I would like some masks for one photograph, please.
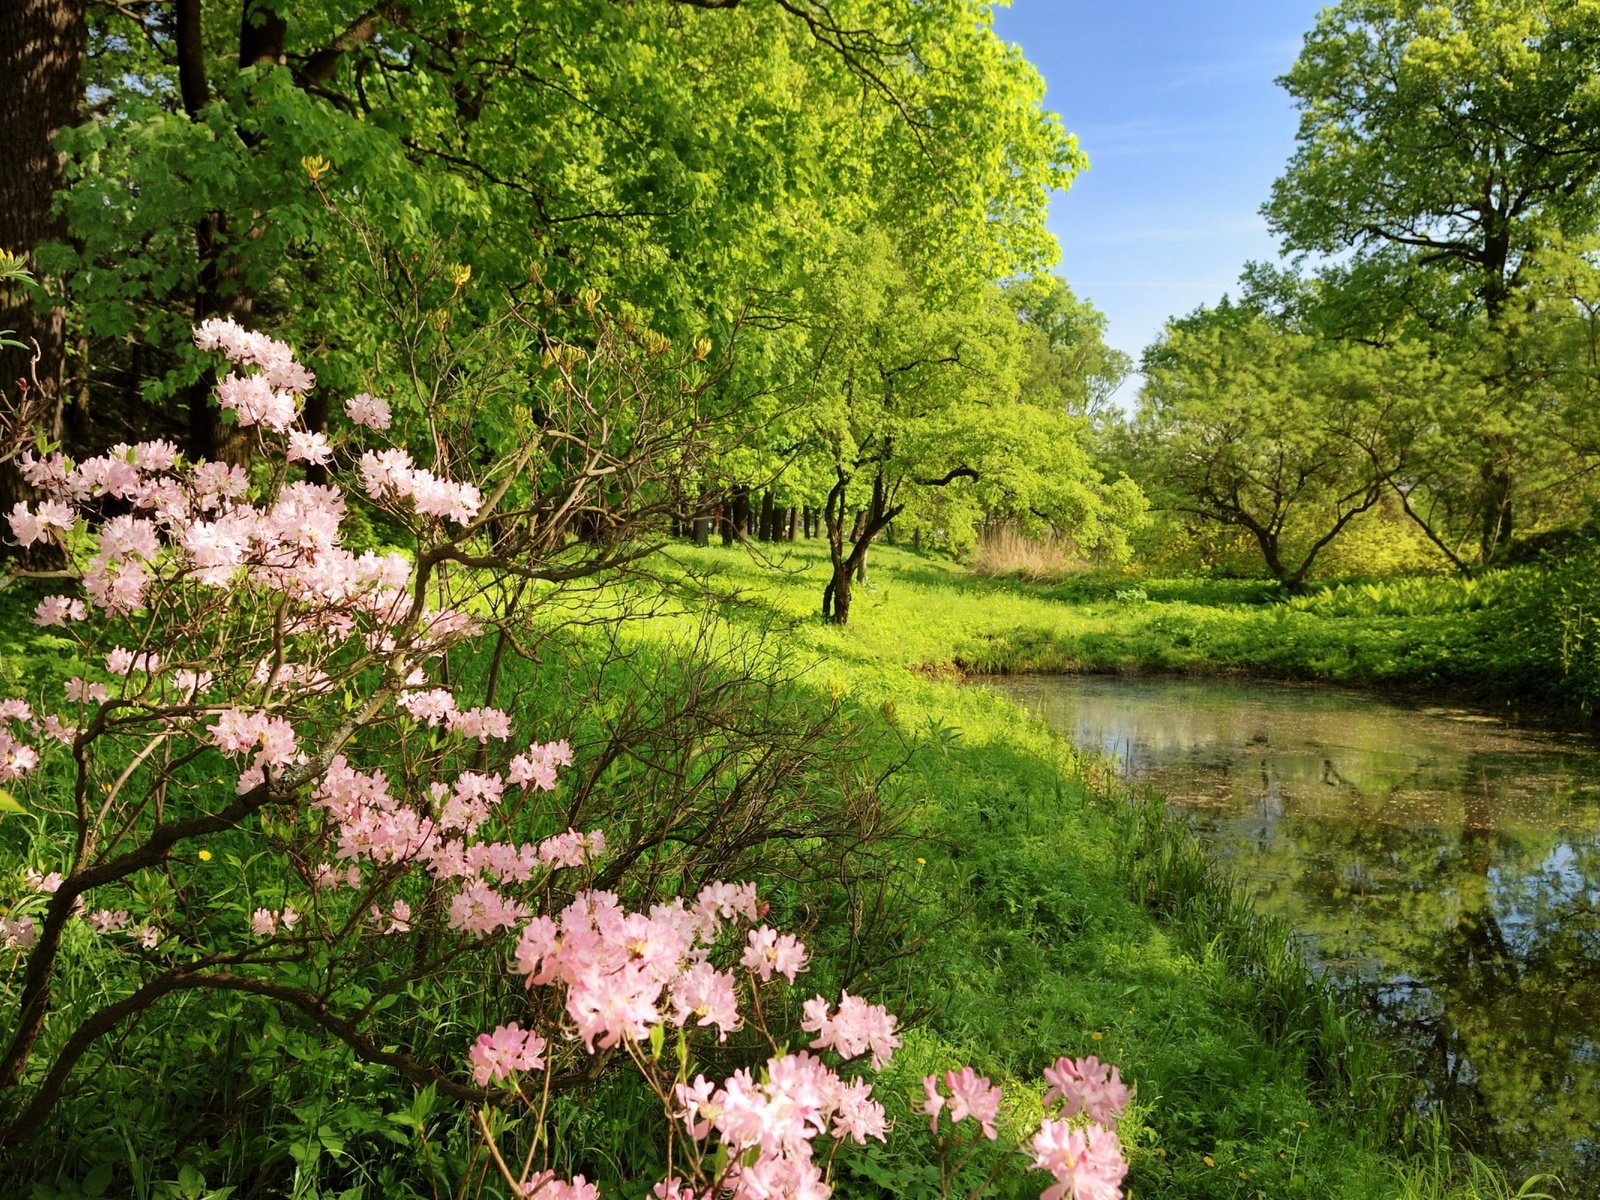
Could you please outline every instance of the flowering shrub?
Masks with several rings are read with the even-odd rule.
[[[56,545],[69,566],[45,574],[70,586],[39,601],[33,620],[69,641],[82,665],[56,695],[0,700],[0,776],[38,831],[15,897],[0,905],[0,952],[12,956],[0,1074],[0,1143],[20,1140],[42,1127],[88,1054],[167,997],[202,991],[256,997],[295,1014],[363,1060],[474,1107],[485,1145],[517,1194],[555,1198],[594,1195],[593,1185],[541,1169],[538,1138],[515,1169],[501,1156],[491,1110],[526,1104],[543,1120],[551,1097],[631,1063],[670,1120],[660,1197],[825,1195],[838,1148],[886,1138],[889,1124],[868,1079],[900,1046],[895,1017],[857,995],[805,1000],[801,1051],[767,1016],[809,963],[806,945],[769,925],[754,885],[714,881],[632,912],[600,880],[616,851],[603,828],[579,828],[559,800],[559,774],[575,757],[566,739],[529,740],[491,694],[472,704],[452,676],[452,650],[473,645],[534,581],[582,577],[633,554],[615,536],[586,558],[557,560],[586,490],[612,474],[604,446],[572,454],[573,432],[551,428],[467,481],[449,469],[461,457],[437,439],[427,466],[402,445],[365,445],[304,426],[301,403],[315,379],[281,343],[223,320],[198,328],[195,345],[229,361],[217,399],[258,442],[256,466],[188,462],[167,442],[122,446],[80,463],[29,451],[18,461],[41,498],[4,514],[16,543]],[[1031,1162],[1054,1178],[1045,1200],[1114,1197],[1123,1165],[1111,1127],[1127,1096],[1113,1070],[1063,1059],[1046,1075],[1059,1112],[1032,1137]],[[465,1052],[451,1034],[384,1025],[383,1011],[425,979],[479,969],[487,1007],[515,1008],[517,1021],[490,1021]],[[967,1068],[927,1081],[927,1113],[997,1138],[999,1091]],[[108,963],[90,1010],[61,1014],[55,980],[67,946],[89,937]],[[764,1063],[708,1080],[697,1055],[741,1029],[759,1035]],[[356,505],[381,513],[405,548],[353,550],[343,536]],[[601,349],[544,356],[570,409]],[[352,427],[381,434],[396,424],[390,404],[365,392],[344,406]],[[648,422],[634,414],[632,451],[649,442]],[[329,483],[296,476],[310,467],[331,471]]]

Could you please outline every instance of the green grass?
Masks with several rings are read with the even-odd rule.
[[[850,986],[914,1019],[905,1048],[880,1085],[892,1117],[914,1135],[921,1074],[967,1061],[1005,1086],[1012,1129],[1037,1116],[1040,1070],[1062,1053],[1115,1061],[1139,1092],[1125,1129],[1132,1197],[1384,1197],[1459,1200],[1514,1193],[1492,1170],[1448,1152],[1440,1127],[1413,1119],[1409,1093],[1366,1028],[1308,975],[1285,929],[1260,919],[1162,806],[1123,795],[1112,774],[1006,700],[959,679],[960,670],[1094,669],[1257,670],[1288,624],[1329,641],[1342,604],[1369,645],[1381,620],[1358,594],[1286,606],[1264,585],[1086,579],[1053,588],[978,579],[953,564],[887,548],[877,552],[847,629],[817,619],[824,561],[817,546],[801,546],[767,562],[739,550],[676,548],[658,564],[669,582],[635,588],[654,613],[621,628],[631,658],[600,653],[613,631],[603,624],[556,639],[537,660],[520,660],[506,686],[522,728],[568,714],[575,746],[596,745],[636,709],[684,694],[683,662],[707,658],[774,680],[749,740],[813,719],[831,723],[833,739],[816,745],[839,760],[794,785],[817,810],[873,779],[914,836],[878,840],[906,926],[894,946],[871,946],[871,967]],[[211,1185],[293,1178],[293,1195],[426,1195],[423,1155],[461,1155],[464,1123],[444,1111],[430,1117],[434,1148],[390,1144],[411,1097],[381,1069],[358,1067],[258,1004],[227,1011],[175,1012],[146,1020],[128,1069],[106,1070],[58,1115],[75,1148],[34,1147],[51,1164],[39,1196],[80,1197],[87,1163],[134,1162],[138,1178],[157,1181],[200,1170]],[[650,1160],[650,1120],[635,1088],[611,1086],[558,1107],[549,1132],[562,1164],[631,1198]],[[816,910],[795,869],[758,880],[784,918],[810,915],[806,935],[820,959],[805,982],[826,992],[861,953],[838,909]],[[939,1194],[915,1135],[848,1168],[840,1194],[929,1197]],[[620,812],[666,794],[639,760],[600,779],[603,798]],[[188,1105],[226,1127],[171,1150],[149,1140]],[[24,640],[7,648],[7,670],[57,670]],[[1012,1170],[999,1176],[1002,1195],[1037,1195],[1041,1177]],[[427,1013],[433,1025],[476,1027],[466,1009]],[[208,1091],[214,1056],[244,1064]],[[1314,674],[1314,663],[1283,652],[1284,668]],[[815,840],[795,853],[823,857]],[[1441,622],[1464,610],[1443,604]]]
[[[1127,582],[1048,587],[975,578],[956,565],[889,548],[877,552],[847,629],[825,625],[815,616],[823,580],[821,551],[803,544],[766,562],[736,549],[674,549],[673,559],[735,601],[723,609],[730,627],[757,622],[779,640],[792,661],[811,662],[804,685],[879,710],[916,750],[899,781],[913,792],[929,845],[914,868],[930,876],[937,936],[917,965],[927,1038],[1008,1082],[1033,1078],[1055,1055],[1095,1053],[1118,1063],[1139,1088],[1130,1177],[1131,1194],[1191,1197],[1492,1195],[1480,1164],[1455,1191],[1447,1165],[1424,1156],[1403,1166],[1392,1156],[1410,1122],[1411,1092],[1390,1071],[1370,1031],[1308,974],[1286,930],[1257,918],[1239,891],[1217,875],[1194,840],[1159,806],[1122,796],[1106,770],[1001,698],[958,680],[956,671],[1259,668],[1266,650],[1221,660],[1218,647],[1327,619],[1276,603],[1261,585],[1233,585],[1227,606],[1192,604],[1207,586],[1179,581],[1144,586],[1144,599],[1115,595]],[[648,638],[671,637],[673,619],[657,615],[644,628]],[[1205,644],[1173,635],[1184,621],[1205,623]],[[902,1192],[919,1176],[907,1165]]]
[[[872,575],[856,600],[852,629],[844,635],[812,634],[813,644],[833,658],[973,673],[1166,672],[1252,675],[1451,694],[1488,703],[1522,702],[1589,714],[1600,696],[1600,575],[1581,562],[1550,568],[1519,567],[1475,579],[1437,577],[1323,584],[1307,595],[1289,598],[1270,580],[1135,579],[1093,573],[1054,584],[979,577],[950,562],[884,546],[874,550]],[[821,548],[803,544],[781,547],[769,563],[717,549],[674,549],[673,556],[696,569],[712,570],[724,587],[745,590],[792,619],[817,611],[821,583],[815,576]]]

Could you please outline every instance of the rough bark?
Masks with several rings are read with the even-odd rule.
[[[83,0],[9,0],[0,11],[0,249],[31,257],[41,243],[66,240],[65,218],[52,210],[53,195],[63,186],[62,159],[53,146],[55,137],[77,119],[80,103],[80,72],[87,40]],[[27,348],[0,348],[0,420],[40,429],[50,439],[61,436],[67,313],[60,305],[40,309],[23,290],[0,288],[0,330],[12,330]],[[10,462],[0,458],[0,511],[7,510],[28,491]],[[4,432],[14,435],[26,430],[9,428]]]

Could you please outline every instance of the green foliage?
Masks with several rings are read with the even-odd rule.
[[[1582,132],[1600,110],[1596,70],[1600,7],[1590,1],[1518,0],[1507,3],[1346,0],[1321,12],[1284,84],[1302,111],[1296,149],[1264,212],[1290,252],[1331,256],[1312,283],[1264,268],[1253,272],[1252,289],[1276,296],[1302,319],[1329,336],[1397,350],[1423,347],[1441,375],[1410,427],[1408,459],[1392,481],[1407,513],[1454,566],[1464,570],[1505,561],[1517,535],[1540,533],[1573,516],[1574,483],[1594,467],[1592,356],[1587,356],[1596,293],[1592,255],[1600,222],[1600,154]]]
[[[1244,532],[1254,539],[1270,575],[1294,589],[1309,577],[1319,554],[1358,516],[1378,504],[1392,475],[1404,464],[1419,403],[1431,382],[1426,356],[1417,346],[1381,351],[1295,332],[1260,312],[1226,303],[1173,322],[1145,357],[1146,382],[1132,435],[1129,463],[1164,508]]]

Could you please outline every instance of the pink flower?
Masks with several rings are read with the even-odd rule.
[[[481,1086],[508,1078],[516,1072],[541,1069],[546,1065],[543,1054],[547,1041],[534,1031],[523,1031],[517,1023],[497,1027],[492,1033],[481,1034],[467,1056],[473,1069],[473,1080]]]
[[[388,430],[391,423],[391,411],[389,405],[383,400],[366,393],[361,393],[346,401],[345,406],[346,413],[353,422],[380,431]]]
[[[536,1174],[522,1185],[521,1191],[525,1200],[598,1200],[599,1194],[597,1187],[587,1181],[582,1174],[574,1176],[570,1182],[557,1179],[551,1171],[544,1171]]]
[[[52,894],[58,890],[63,880],[62,873],[55,871],[43,875],[32,869],[28,869],[25,873],[25,878],[30,887],[36,892],[44,894]]]
[[[449,927],[481,937],[516,924],[527,915],[522,906],[507,899],[487,884],[480,881],[474,881],[466,885],[450,902],[448,920]]]
[[[15,945],[22,949],[30,949],[37,942],[37,929],[33,918],[27,915],[14,919],[0,918],[0,946]]]
[[[410,931],[410,924],[412,915],[410,905],[405,900],[396,900],[392,906],[390,919],[384,931],[386,934],[405,933]]]
[[[537,848],[537,855],[542,862],[558,867],[579,867],[603,854],[605,844],[604,833],[598,830],[585,834],[569,829],[542,841]]]
[[[128,925],[130,918],[127,910],[119,910],[113,911],[101,909],[90,914],[86,919],[90,927],[98,934],[104,934],[119,931]]]
[[[721,1114],[722,1106],[717,1098],[717,1089],[700,1073],[691,1084],[676,1084],[673,1093],[681,1108],[676,1115],[681,1119],[693,1138],[703,1140],[709,1135],[713,1121]]]
[[[970,1116],[979,1123],[985,1137],[994,1141],[998,1136],[994,1123],[998,1115],[1001,1093],[999,1088],[991,1084],[988,1078],[977,1076],[970,1066],[963,1066],[959,1072],[947,1071],[943,1079],[950,1092],[950,1118],[953,1124]]]
[[[37,768],[39,761],[38,753],[35,748],[17,739],[8,730],[0,729],[0,782],[9,782],[30,773]]]
[[[512,757],[507,776],[511,783],[544,791],[555,790],[558,766],[570,765],[572,758],[571,749],[565,741],[546,744],[533,744],[525,754]]]
[[[232,372],[217,384],[216,391],[220,408],[235,412],[240,426],[261,424],[277,432],[285,431],[295,420],[297,413],[296,397],[292,392],[274,387],[266,374],[252,374],[245,377]]]
[[[285,456],[289,462],[301,461],[314,465],[324,465],[332,460],[333,451],[326,435],[320,432],[310,432],[291,429]]]
[[[107,687],[100,683],[89,683],[80,678],[74,677],[67,680],[64,686],[64,696],[68,701],[97,703],[106,699],[108,695]]]
[[[805,968],[809,958],[807,950],[799,940],[788,934],[779,934],[765,925],[748,932],[747,937],[748,944],[740,963],[754,972],[763,983],[769,981],[774,973],[783,974],[792,985],[797,973]]]
[[[266,908],[259,908],[251,915],[251,931],[258,936],[269,936],[274,933],[277,921],[276,915]]]
[[[836,1100],[836,1112],[833,1133],[840,1142],[848,1138],[863,1146],[869,1137],[886,1142],[887,1123],[885,1111],[881,1103],[871,1098],[871,1084],[863,1079],[840,1087]]]
[[[656,1002],[661,990],[661,983],[636,966],[625,966],[615,971],[604,972],[597,967],[587,967],[569,986],[566,1007],[587,1050],[592,1054],[597,1038],[601,1048],[612,1048],[625,1038],[637,1041],[646,1038],[650,1025],[659,1023]]]
[[[52,529],[69,533],[73,527],[74,519],[71,509],[60,501],[49,500],[41,503],[36,513],[31,510],[25,501],[17,501],[8,517],[9,523],[19,545],[26,548],[36,541],[47,540]]]
[[[930,1117],[930,1133],[937,1133],[939,1115],[946,1103],[946,1099],[939,1090],[937,1075],[927,1075],[922,1080],[925,1093],[925,1098],[921,1110]]]
[[[1083,1113],[1099,1124],[1114,1128],[1118,1117],[1130,1098],[1129,1089],[1123,1084],[1116,1066],[1102,1064],[1094,1055],[1075,1061],[1068,1057],[1060,1057],[1053,1066],[1045,1068],[1043,1075],[1048,1085],[1043,1101],[1047,1105],[1058,1099],[1062,1102],[1064,1116],[1071,1117]]]
[[[1041,1200],[1117,1200],[1121,1195],[1120,1184],[1128,1168],[1114,1132],[1098,1124],[1075,1127],[1063,1121],[1045,1120],[1031,1142],[1035,1168],[1052,1174],[1055,1184],[1041,1193]]]
[[[40,601],[35,610],[34,623],[40,627],[65,626],[70,621],[83,620],[87,615],[87,608],[82,600],[58,595]]]
[[[803,1004],[802,1030],[816,1033],[817,1037],[810,1043],[813,1048],[832,1048],[847,1060],[870,1051],[872,1068],[879,1071],[900,1045],[896,1031],[897,1019],[882,1006],[870,1004],[847,993],[842,993],[837,1013],[830,1018],[826,1001],[819,996]]]
[[[510,737],[510,719],[508,714],[496,708],[482,707],[463,711],[458,711],[446,718],[452,731],[469,740],[475,739],[485,744],[491,739],[504,740]]]
[[[441,726],[455,716],[457,710],[454,698],[448,690],[440,689],[405,692],[396,702],[414,719],[433,726]]]
[[[716,970],[706,962],[694,964],[672,980],[669,990],[674,1022],[681,1025],[695,1017],[700,1026],[717,1025],[720,1041],[740,1025],[733,975]]]

